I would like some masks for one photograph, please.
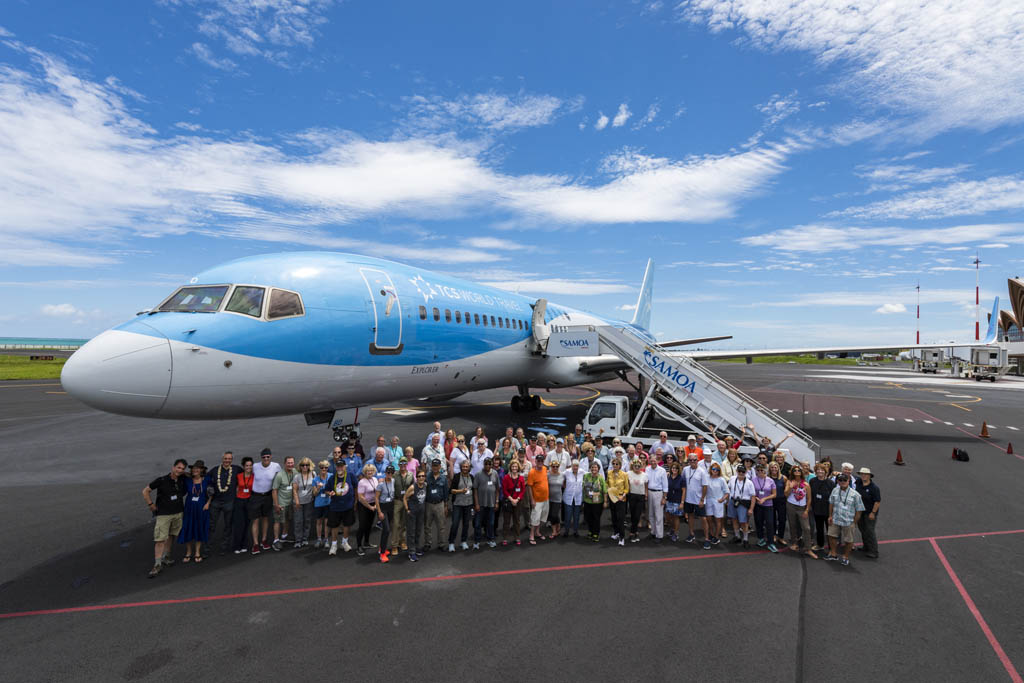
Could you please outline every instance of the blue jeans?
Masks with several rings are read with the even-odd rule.
[[[563,521],[565,526],[565,533],[578,533],[582,505],[575,505],[568,503],[564,503],[564,517]]]
[[[448,536],[448,544],[454,543],[461,522],[461,542],[465,543],[467,541],[469,528],[472,521],[473,505],[452,505],[452,517],[450,529]]]
[[[487,541],[493,541],[495,537],[496,508],[486,507],[481,507],[480,511],[475,514],[474,542],[478,543],[483,541],[485,535]]]

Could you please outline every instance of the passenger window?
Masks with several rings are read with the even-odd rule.
[[[439,321],[440,319],[440,313],[438,308],[434,307],[433,309],[432,307],[432,312],[433,320],[435,321]]]
[[[426,320],[427,318],[427,312],[425,306],[421,305],[419,307],[419,316],[421,320]]]
[[[259,318],[262,313],[262,308],[265,289],[261,287],[254,287],[238,286],[234,290],[225,309],[227,311],[243,314]]]
[[[451,323],[452,321],[452,314],[450,310],[451,309],[445,309],[445,322],[447,323]]]
[[[503,323],[502,318],[499,317],[498,320],[498,324],[499,328],[501,328],[503,327]]]
[[[491,326],[496,326],[495,323],[495,318],[492,314],[492,316],[490,316]]]
[[[474,313],[473,315],[474,319],[474,323],[477,325],[480,325],[480,319],[479,314]]]
[[[521,330],[524,328],[523,322],[521,319],[517,321],[518,323],[518,329]]]
[[[464,317],[465,315],[465,321],[467,325],[472,323],[471,322],[471,317],[469,312],[465,312]]]
[[[271,320],[280,318],[298,316],[304,315],[304,308],[300,297],[297,293],[278,289],[275,289],[271,291],[267,316]]]
[[[462,323],[462,319],[461,312],[457,310],[455,312],[455,322],[457,323]]]
[[[507,328],[511,328],[513,326],[510,324],[510,320],[507,318],[505,318],[505,324]]]

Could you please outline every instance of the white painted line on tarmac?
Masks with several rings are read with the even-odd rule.
[[[842,415],[838,413],[834,414],[835,417],[842,417]]]
[[[1008,429],[1016,431],[1020,431],[1019,430],[1017,427],[1012,426],[1008,426]]]
[[[852,415],[850,416],[854,419],[858,419],[859,417],[859,415]]]
[[[871,420],[875,420],[878,419],[874,416],[869,416],[869,419]]]
[[[966,423],[966,422],[962,425],[969,427],[974,427],[974,425],[970,423]]]
[[[889,421],[895,421],[895,418],[891,417],[890,417],[885,418]]]
[[[933,424],[933,421],[929,420],[925,420],[923,421],[927,424]]]
[[[905,418],[904,417],[905,422],[912,423],[914,421],[913,419]]]

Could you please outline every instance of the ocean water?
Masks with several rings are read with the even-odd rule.
[[[33,338],[11,337],[0,337],[0,349],[9,348],[76,348],[85,344],[89,340],[85,339],[63,338]]]

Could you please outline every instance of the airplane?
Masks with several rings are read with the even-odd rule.
[[[440,401],[481,389],[516,386],[519,391],[510,399],[513,412],[539,410],[542,401],[530,389],[566,387],[612,379],[629,366],[616,356],[555,357],[543,351],[552,326],[609,325],[625,327],[651,345],[658,344],[650,332],[654,264],[649,260],[632,320],[627,323],[406,264],[361,255],[329,252],[288,252],[240,258],[199,273],[154,308],[93,338],[73,354],[64,366],[60,379],[68,394],[99,410],[125,415],[169,419],[230,419],[303,414],[308,425],[329,424],[339,442],[358,429],[360,408],[385,402],[429,397]],[[663,349],[731,338],[721,336],[660,342]],[[698,353],[693,358],[762,355],[777,351]]]

